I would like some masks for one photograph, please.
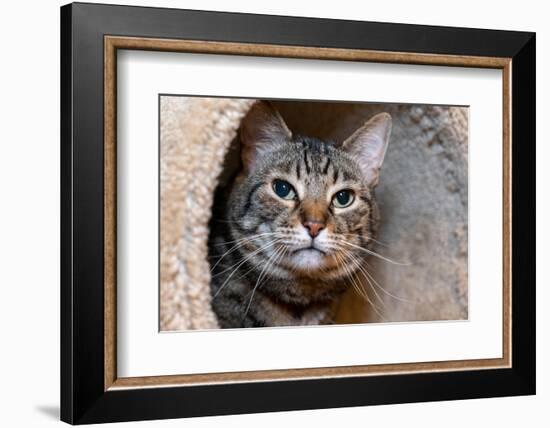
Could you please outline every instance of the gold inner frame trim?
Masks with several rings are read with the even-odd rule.
[[[319,378],[357,377],[361,376],[506,368],[511,367],[511,315],[511,186],[512,182],[511,143],[511,58],[429,54],[279,45],[163,39],[113,36],[104,36],[104,386],[104,390],[177,386],[186,386],[210,384],[292,380]],[[116,103],[117,59],[116,54],[119,49],[272,57],[428,65],[487,68],[501,69],[503,85],[503,311],[503,341],[502,358],[371,365],[253,371],[121,378],[117,377],[116,356],[116,128]]]

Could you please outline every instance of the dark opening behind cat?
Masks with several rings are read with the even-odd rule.
[[[365,294],[357,276],[369,276],[363,261],[371,253],[379,219],[374,193],[391,131],[391,116],[385,112],[374,116],[340,145],[314,138],[292,134],[275,108],[268,102],[256,102],[244,120],[240,130],[242,168],[229,189],[222,211],[223,220],[217,222],[211,233],[209,248],[212,272],[212,305],[222,328],[327,324],[332,322],[332,315],[339,296],[349,287],[354,287],[358,293]]]

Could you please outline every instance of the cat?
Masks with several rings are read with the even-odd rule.
[[[243,120],[239,131],[242,167],[232,184],[223,207],[224,218],[211,236],[209,243],[212,279],[211,284],[212,306],[221,328],[260,327],[331,324],[337,298],[352,285],[359,291],[357,276],[375,241],[379,220],[379,213],[374,194],[391,133],[391,116],[387,113],[380,113],[370,119],[339,146],[331,142],[293,134],[272,104],[265,101],[257,101]]]

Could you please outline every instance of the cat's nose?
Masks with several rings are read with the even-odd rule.
[[[303,222],[304,228],[308,229],[309,235],[313,238],[314,238],[325,228],[325,224],[323,222],[317,221],[308,221],[310,220]]]

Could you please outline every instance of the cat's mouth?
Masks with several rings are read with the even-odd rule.
[[[314,253],[319,253],[326,256],[326,252],[312,245],[308,247],[305,247],[294,250],[291,254],[294,255],[300,253],[304,254],[307,253],[316,254]]]

